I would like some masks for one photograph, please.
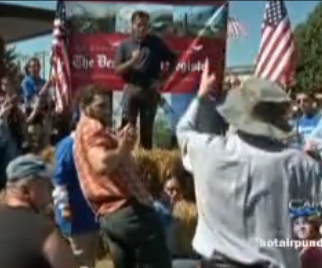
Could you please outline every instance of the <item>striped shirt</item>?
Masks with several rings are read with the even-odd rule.
[[[143,205],[152,205],[152,199],[143,182],[138,176],[136,164],[131,154],[123,160],[115,171],[111,175],[103,174],[97,174],[93,169],[88,158],[88,152],[94,147],[100,147],[106,150],[113,150],[117,148],[118,144],[117,138],[110,132],[98,121],[83,115],[78,125],[75,136],[75,160],[79,175],[82,189],[91,206],[98,215],[105,215],[114,212],[127,205],[130,199],[134,198]]]

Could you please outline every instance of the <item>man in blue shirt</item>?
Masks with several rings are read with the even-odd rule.
[[[80,185],[74,160],[74,134],[71,135],[62,140],[58,145],[55,157],[55,163],[56,167],[54,179],[55,190],[53,194],[54,198],[55,212],[56,220],[65,236],[69,239],[74,253],[81,267],[95,268],[96,253],[98,248],[99,234],[99,226],[92,211],[83,195]]]
[[[26,76],[22,82],[22,86],[24,101],[27,108],[31,108],[33,102],[35,98],[38,94],[44,85],[45,85],[46,81],[40,77],[41,64],[40,63],[38,59],[39,58],[31,58],[27,64],[26,69]]]
[[[298,137],[298,142],[300,147],[302,148],[306,144],[308,139],[311,135],[313,131],[317,126],[319,123],[321,118],[321,114],[316,108],[314,105],[315,103],[315,99],[313,95],[306,93],[301,93],[297,99],[301,113],[300,114],[294,121],[294,127]]]

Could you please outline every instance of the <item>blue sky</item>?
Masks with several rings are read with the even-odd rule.
[[[241,39],[234,39],[229,41],[228,46],[227,65],[231,66],[249,64],[253,63],[256,58],[256,56],[260,40],[260,29],[263,17],[265,1],[231,1],[230,10],[231,16],[235,17],[240,21],[247,26],[248,32],[248,37]],[[286,3],[291,21],[293,26],[305,20],[309,14],[320,1],[286,1]],[[31,54],[40,51],[49,50],[51,45],[51,36],[45,37],[23,42],[16,44],[17,51],[24,54]],[[22,5],[35,6],[52,9],[55,8],[55,1],[0,1],[1,2],[8,2]]]

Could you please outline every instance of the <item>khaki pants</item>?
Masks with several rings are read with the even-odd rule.
[[[95,268],[96,262],[97,251],[99,242],[99,232],[97,231],[87,233],[78,235],[74,235],[68,239],[70,243],[73,252],[80,267],[82,267]]]

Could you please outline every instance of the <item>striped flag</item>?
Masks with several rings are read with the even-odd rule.
[[[262,35],[255,73],[255,76],[279,83],[285,86],[289,85],[294,69],[294,62],[295,48],[294,37],[284,1],[268,1],[266,5],[262,30]]]
[[[228,28],[227,33],[229,38],[234,38],[245,37],[249,34],[248,33],[246,26],[238,21],[236,18],[230,17],[228,19]]]
[[[55,97],[56,105],[55,109],[57,113],[61,113],[65,111],[70,106],[71,94],[71,76],[69,60],[68,52],[67,48],[68,34],[66,22],[66,14],[65,5],[64,1],[57,1],[56,17],[54,21],[53,34],[53,44],[52,67],[52,74],[53,78],[55,90]]]

